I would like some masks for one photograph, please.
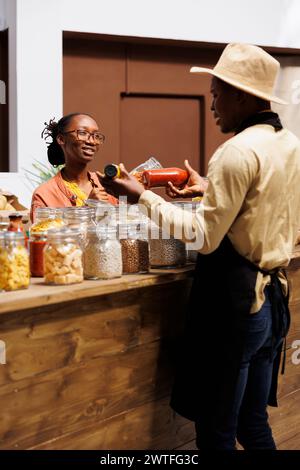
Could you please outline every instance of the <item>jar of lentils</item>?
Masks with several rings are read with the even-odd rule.
[[[87,231],[87,242],[84,250],[83,265],[85,279],[110,279],[120,277],[122,274],[122,259],[121,244],[117,237],[117,231],[115,226],[102,225],[94,226],[95,227],[90,226]]]
[[[137,221],[133,220],[126,223],[128,224],[119,224],[119,237],[121,242],[123,266],[123,274],[147,273],[149,270],[149,255],[148,232],[148,224],[143,221]]]
[[[59,285],[79,283],[83,281],[82,249],[79,241],[80,233],[79,229],[66,227],[59,229],[48,230],[47,243],[44,250],[44,279],[47,284]]]

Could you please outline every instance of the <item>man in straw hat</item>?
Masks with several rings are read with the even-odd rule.
[[[190,176],[185,188],[177,188],[170,184],[168,191],[172,197],[191,197],[204,193],[203,200],[194,214],[183,211],[142,186],[122,167],[121,177],[111,181],[101,178],[102,184],[115,194],[128,195],[129,202],[140,202],[145,212],[157,223],[170,225],[173,234],[184,228],[182,239],[186,241],[185,230],[192,227],[198,241],[202,237],[188,311],[185,335],[178,349],[180,358],[171,403],[176,411],[196,423],[197,444],[200,449],[235,449],[236,438],[245,449],[276,449],[271,429],[268,423],[267,404],[277,406],[276,393],[280,354],[289,325],[289,318],[286,277],[282,268],[288,264],[297,234],[300,206],[300,142],[291,132],[283,128],[279,116],[270,109],[270,102],[286,103],[272,93],[280,64],[260,47],[243,44],[228,44],[214,69],[192,67],[191,73],[211,73],[212,112],[223,133],[233,132],[234,136],[216,150],[209,163],[208,184],[186,163]]]

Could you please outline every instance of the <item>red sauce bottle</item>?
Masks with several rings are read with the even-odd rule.
[[[176,187],[180,187],[186,184],[189,178],[189,175],[187,171],[179,168],[171,167],[173,168],[165,168],[149,170],[145,170],[143,173],[143,183],[146,189],[150,188],[167,186],[169,181],[173,183]]]
[[[30,241],[29,245],[30,263],[30,269],[32,277],[44,277],[44,256],[43,254],[44,248],[47,242],[47,236],[46,232],[37,232],[35,233],[31,233]]]

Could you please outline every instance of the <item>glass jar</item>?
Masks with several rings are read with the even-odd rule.
[[[12,291],[20,289],[28,288],[30,282],[29,259],[28,252],[25,246],[24,234],[20,232],[5,232],[1,234],[0,251],[0,289],[7,291]]]
[[[199,206],[200,202],[200,201],[189,202],[183,201],[185,202],[178,202],[172,203],[172,204],[180,208],[180,209],[188,211],[193,213],[194,214]],[[193,248],[193,243],[187,243],[189,242],[185,243],[186,248],[186,252],[187,262],[190,263],[196,263],[198,254],[198,251]]]
[[[107,225],[112,225],[112,221],[116,220],[117,207],[107,202],[93,199],[87,199],[85,202],[86,206],[93,209],[94,211],[94,220],[97,225],[99,222],[103,223]]]
[[[63,218],[62,219],[63,209],[61,208],[56,208],[42,207],[35,210],[34,224],[30,228],[30,234],[37,232],[44,232],[52,228],[58,228],[64,225]]]
[[[79,229],[79,237],[82,248],[84,248],[86,244],[87,230],[89,226],[95,226],[95,209],[91,207],[69,207],[64,209],[63,214],[63,220],[69,228]]]
[[[83,281],[82,249],[80,245],[80,230],[67,227],[49,230],[47,238],[48,238],[44,251],[44,279],[47,284],[61,285],[79,283]]]
[[[186,252],[185,243],[180,240],[175,238],[168,233],[161,230],[158,226],[151,222],[150,247],[150,263],[151,267],[156,268],[173,268],[185,265],[186,263]]]
[[[116,235],[117,231],[115,226],[97,225],[99,226],[89,227],[87,231],[87,243],[84,252],[83,262],[84,278],[87,279],[109,279],[121,277],[122,273],[122,255],[120,243]]]
[[[47,231],[44,232],[31,232],[30,236],[29,245],[30,267],[31,277],[44,277],[44,256],[43,252],[47,241]]]
[[[123,274],[147,273],[149,270],[149,254],[148,231],[148,224],[142,221],[128,221],[127,224],[119,224],[119,237],[121,242],[123,266]]]

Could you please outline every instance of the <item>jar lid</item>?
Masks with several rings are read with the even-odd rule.
[[[80,230],[76,228],[63,227],[61,228],[54,228],[49,230],[47,234],[49,239],[66,238],[77,238],[81,235],[81,231]]]
[[[105,207],[114,209],[115,207],[115,206],[107,201],[92,199],[88,199],[84,201],[86,205],[84,208],[91,208],[103,206]]]
[[[108,236],[115,235],[116,235],[117,231],[117,227],[113,225],[101,224],[101,223],[94,227],[93,226],[93,230],[88,230],[89,233],[96,233],[100,238],[106,235]]]
[[[63,214],[63,219],[68,220],[77,219],[83,221],[85,221],[91,219],[95,214],[95,209],[91,207],[69,207],[64,209]]]
[[[45,217],[49,217],[49,218],[53,217],[58,213],[56,212],[61,211],[61,209],[48,207],[37,207],[35,213],[35,217],[37,218],[40,216]]]
[[[23,232],[7,231],[2,233],[4,233],[4,239],[9,241],[12,240],[24,240],[24,234]]]

